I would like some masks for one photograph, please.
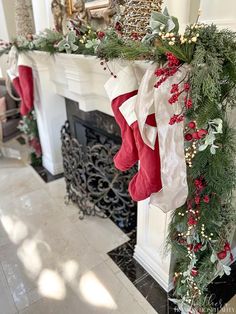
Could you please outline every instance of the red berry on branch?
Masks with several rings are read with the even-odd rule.
[[[178,116],[174,114],[170,119],[169,124],[171,125],[175,124]]]
[[[203,182],[199,179],[195,179],[194,182],[194,184],[197,189],[197,190],[201,190],[205,187],[204,186]]]
[[[158,68],[158,70],[157,68],[154,74],[157,76],[160,76],[164,74],[164,70],[162,68]]]
[[[187,141],[191,141],[192,139],[192,135],[190,133],[186,133],[188,134],[185,134],[185,140]]]
[[[217,257],[221,260],[225,259],[227,255],[227,252],[226,251],[222,251],[218,253],[217,252]]]
[[[184,83],[184,91],[187,91],[185,92],[189,91],[190,87],[190,84],[188,83]]]
[[[105,32],[101,31],[99,31],[98,33],[97,31],[97,36],[99,39],[103,39],[105,36]]]
[[[192,121],[188,123],[188,127],[192,129],[195,129],[196,127],[196,123]]]
[[[191,252],[193,248],[193,244],[189,244],[188,247]]]
[[[193,140],[194,139],[199,140],[200,138],[198,132],[196,132],[192,133]]]
[[[226,242],[224,246],[224,250],[227,251],[231,251],[231,247],[229,243],[230,242]]]
[[[197,243],[194,247],[194,251],[195,253],[199,251],[202,247],[202,244],[201,243]]]
[[[197,205],[200,204],[200,200],[201,200],[200,196],[196,196],[194,200],[195,200],[195,202]]]
[[[210,199],[211,198],[207,195],[204,195],[203,200],[205,203],[209,203]]]
[[[187,109],[193,108],[192,107],[192,101],[193,100],[189,99],[185,101],[185,105]]]
[[[172,104],[178,101],[179,97],[179,93],[173,95],[172,96],[168,101],[171,105]]]
[[[178,115],[180,116],[177,116],[176,122],[179,123],[183,121],[184,120],[184,116],[182,115]]]
[[[178,92],[179,92],[179,85],[177,84],[172,84],[172,87],[170,93],[172,94]]]
[[[204,137],[208,132],[208,131],[204,129],[201,129],[197,132],[200,139]]]
[[[197,224],[197,220],[196,220],[192,217],[191,216],[188,220],[188,225],[193,226]]]

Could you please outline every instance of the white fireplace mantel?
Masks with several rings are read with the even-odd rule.
[[[43,164],[53,175],[63,171],[62,165],[60,131],[61,127],[67,119],[65,101],[65,97],[78,102],[81,110],[86,111],[98,110],[110,115],[113,115],[111,108],[110,102],[104,88],[104,85],[110,77],[110,73],[104,70],[100,64],[100,60],[95,57],[87,57],[80,55],[73,55],[59,54],[55,56],[50,56],[46,53],[40,52],[33,52],[28,55],[34,60],[34,69],[36,92],[35,107],[43,153]],[[137,242],[134,257],[159,283],[167,292],[172,288],[171,257],[169,253],[165,255],[165,244],[170,217],[170,214],[165,214],[157,207],[149,206],[149,199],[138,203],[138,213]],[[129,61],[116,61],[108,63],[114,73],[118,73],[125,65],[126,67]],[[149,63],[137,61],[135,63],[136,71],[144,72]]]

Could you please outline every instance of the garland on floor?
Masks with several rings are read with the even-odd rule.
[[[182,111],[171,118],[169,124],[185,121],[185,141],[186,161],[188,168],[188,178],[189,194],[185,205],[175,210],[171,223],[168,242],[176,258],[176,267],[174,279],[175,287],[174,294],[176,298],[171,300],[176,303],[183,313],[212,313],[211,300],[207,293],[207,286],[216,275],[230,274],[230,267],[226,265],[228,260],[233,259],[229,242],[235,222],[235,210],[232,206],[232,192],[235,188],[235,143],[234,132],[229,122],[230,110],[236,102],[236,34],[228,30],[218,30],[215,25],[205,25],[196,23],[187,27],[183,35],[178,34],[178,21],[165,10],[162,14],[153,12],[148,33],[141,42],[133,34],[129,41],[122,38],[122,26],[118,23],[115,28],[104,32],[96,32],[89,27],[85,27],[71,31],[65,37],[57,32],[48,30],[38,35],[30,35],[25,38],[21,37],[3,49],[1,53],[7,53],[13,44],[21,51],[39,50],[54,53],[58,52],[95,55],[101,58],[101,64],[105,69],[108,61],[115,58],[121,58],[130,60],[141,59],[157,61],[161,65],[156,71],[157,80],[155,86],[157,88],[170,77],[174,75],[183,64],[188,64],[189,70],[183,82],[176,82],[170,86],[169,105],[173,104],[180,99],[183,99]]]

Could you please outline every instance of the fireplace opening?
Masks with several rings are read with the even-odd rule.
[[[82,218],[86,215],[97,215],[101,217],[109,217],[122,229],[127,232],[135,229],[137,216],[137,205],[130,197],[128,191],[128,183],[137,171],[136,166],[125,172],[118,171],[114,166],[113,159],[120,147],[121,141],[119,128],[113,117],[99,111],[85,112],[79,109],[78,103],[68,99],[66,101],[68,120],[62,128],[61,134],[63,163],[65,176],[68,201],[75,203],[79,208],[80,217]]]

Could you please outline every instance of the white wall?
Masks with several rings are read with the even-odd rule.
[[[10,40],[15,38],[16,36],[16,31],[15,18],[14,9],[15,7],[14,2],[16,1],[12,0],[0,0],[3,4],[5,16],[6,18],[6,22],[9,38]]]
[[[178,18],[180,25],[180,32],[183,32],[187,24],[193,23],[197,20],[198,10],[200,6],[200,0],[164,0],[163,3],[163,9],[166,5],[170,14],[173,16],[178,17]]]
[[[53,19],[51,11],[51,0],[32,0],[33,12],[34,16],[36,33],[38,33],[41,31],[42,31],[47,28],[52,28],[53,26]]]
[[[212,22],[216,24],[221,27],[229,27],[235,30],[236,30],[236,1],[234,0],[201,0],[201,5],[202,11],[201,20],[204,21],[208,22]]]
[[[163,8],[167,6],[171,15],[178,17],[180,24],[180,28],[182,32],[186,25],[186,24],[193,23],[196,19],[198,12],[199,7],[202,11],[199,21],[210,23],[215,23],[220,27],[226,28],[230,28],[236,31],[236,0],[174,0],[164,0],[163,4]]]
[[[0,39],[2,39],[8,41],[9,39],[9,35],[7,27],[6,18],[4,8],[3,0],[0,0]]]
[[[201,7],[202,11],[201,20],[205,22],[210,23],[212,22],[216,24],[220,27],[227,28],[225,27],[230,28],[234,30],[236,30],[236,1],[234,0],[201,0]]]
[[[0,39],[7,41],[9,41],[15,37],[16,33],[14,18],[14,1],[12,0],[0,0]],[[7,55],[5,55],[0,58],[0,76],[4,76],[6,75],[7,61]]]

